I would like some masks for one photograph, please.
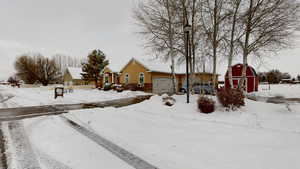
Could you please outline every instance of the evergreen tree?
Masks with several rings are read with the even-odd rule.
[[[96,89],[98,86],[98,82],[100,78],[101,75],[100,74],[103,69],[110,63],[108,62],[110,61],[106,60],[106,55],[100,50],[94,50],[88,55],[87,62],[82,64],[82,69],[83,73],[80,75],[82,75],[82,79],[89,82],[94,81],[95,83]]]

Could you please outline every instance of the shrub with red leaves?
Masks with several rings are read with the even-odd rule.
[[[229,108],[233,110],[240,107],[245,105],[244,99],[245,97],[242,91],[238,89],[231,88],[227,88],[223,87],[219,89],[218,88],[217,97],[219,101],[224,107]]]
[[[211,113],[215,111],[215,102],[211,99],[207,97],[203,96],[200,96],[197,101],[199,110],[203,113],[207,113],[205,114]]]

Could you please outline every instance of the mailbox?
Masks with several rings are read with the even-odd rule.
[[[55,90],[55,99],[59,96],[63,97],[64,93],[64,88],[62,87],[56,87]]]

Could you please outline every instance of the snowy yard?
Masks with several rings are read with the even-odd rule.
[[[131,97],[139,95],[144,95],[144,92],[139,92],[125,91],[121,93],[117,93],[116,91],[106,91],[95,89],[77,89],[72,93],[65,93],[63,97],[59,97],[56,99],[54,99],[54,89],[45,87],[35,88],[16,88],[6,87],[0,86],[0,91],[5,97],[10,95],[15,96],[7,102],[11,106],[15,107],[19,105],[20,106],[33,106],[40,105],[63,104],[83,103],[90,102],[96,102],[115,99]]]
[[[270,91],[269,89],[269,85],[265,84],[266,85],[259,85],[259,92],[255,93],[255,95],[267,97],[271,97],[282,96],[286,98],[300,98],[300,84],[276,84],[270,85]]]
[[[300,168],[300,163],[297,156],[300,152],[300,105],[292,105],[293,112],[288,112],[284,105],[277,105],[247,101],[247,107],[235,112],[225,112],[221,109],[210,115],[200,114],[196,108],[195,101],[197,97],[192,97],[192,104],[188,106],[184,103],[184,97],[178,96],[176,105],[171,108],[161,105],[161,97],[155,96],[151,100],[132,106],[120,109],[110,108],[85,111],[79,111],[66,115],[77,121],[90,126],[100,134],[106,137],[147,160],[161,168],[174,169],[180,169],[185,168],[194,169],[205,168],[209,169],[228,168],[247,168],[251,169],[258,168],[270,168],[274,169],[289,168]]]
[[[161,169],[197,169],[201,168],[212,169],[228,168],[233,169],[264,169],[268,168],[277,169],[287,168],[292,169],[300,169],[300,162],[298,158],[300,151],[300,104],[294,104],[290,105],[291,112],[287,110],[286,105],[257,102],[246,100],[246,106],[234,112],[227,112],[218,103],[216,112],[208,115],[200,113],[197,109],[196,102],[197,96],[191,96],[191,104],[186,104],[184,95],[174,97],[177,101],[173,108],[162,105],[162,96],[153,96],[150,100],[123,108],[109,108],[72,111],[65,116],[104,137]],[[18,121],[23,125],[34,154],[28,155],[35,157],[42,168],[69,168],[80,169],[84,168],[95,169],[101,168],[112,169],[120,168],[124,169],[132,167],[86,137],[74,130],[64,122],[60,116],[47,116]],[[87,102],[119,98],[143,94],[139,92],[129,92],[119,93],[90,90],[79,91],[54,101],[52,92],[39,89],[7,89],[0,92],[12,93],[16,96],[8,101],[6,106],[12,107],[16,106]],[[296,89],[285,85],[271,86],[270,96],[279,93],[294,93],[293,97],[300,97],[300,93]],[[21,157],[18,147],[9,146],[11,157],[10,164],[18,168]],[[8,125],[5,121],[4,126],[7,136]],[[265,94],[264,90],[257,94]]]

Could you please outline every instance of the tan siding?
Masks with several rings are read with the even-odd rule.
[[[67,70],[66,73],[65,73],[63,78],[65,83],[67,81],[72,81],[72,78],[69,72]]]
[[[136,60],[131,60],[123,69],[120,76],[120,82],[121,84],[125,84],[125,75],[128,74],[129,74],[129,84],[138,84],[139,80],[139,75],[141,72],[144,73],[145,81],[145,85],[149,86],[149,88],[152,88],[152,82],[154,78],[172,78],[172,76],[170,73],[166,73],[150,72],[141,64],[140,63],[135,61]],[[204,82],[208,82],[212,81],[212,74],[202,73],[198,74],[196,76],[198,80]],[[179,90],[182,86],[184,82],[186,76],[183,74],[178,74],[177,73],[176,78],[178,84],[178,88]]]
[[[120,78],[120,83],[125,84],[125,76],[128,72],[129,76],[129,84],[134,84],[139,82],[139,75],[140,73],[144,73],[145,81],[145,83],[152,83],[151,73],[149,72],[148,71],[144,66],[133,60],[122,70]]]
[[[64,82],[64,85],[66,81],[68,83],[72,82],[74,86],[75,85],[85,85],[86,84],[84,80],[80,79],[72,79],[72,76],[71,75],[67,70],[66,73],[65,73],[63,78]],[[87,83],[90,85],[94,84],[94,82],[89,82],[91,83]]]

